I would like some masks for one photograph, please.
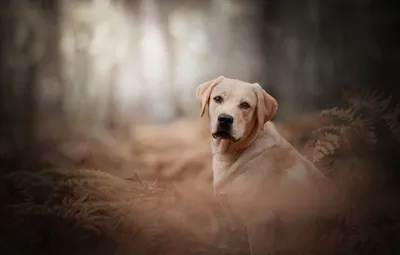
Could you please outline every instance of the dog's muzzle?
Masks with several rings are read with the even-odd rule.
[[[222,139],[226,139],[234,141],[238,141],[232,134],[232,125],[234,121],[233,117],[231,115],[225,114],[220,114],[218,117],[218,122],[216,130],[212,135],[214,139],[220,138]]]

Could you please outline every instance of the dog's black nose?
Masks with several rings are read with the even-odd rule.
[[[218,117],[218,122],[221,124],[232,124],[233,122],[233,117],[229,115],[225,114],[220,114]]]

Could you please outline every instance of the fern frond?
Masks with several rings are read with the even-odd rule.
[[[385,112],[389,105],[392,99],[392,97],[385,98],[385,93],[380,93],[376,91],[370,90],[364,90],[353,92],[347,90],[343,93],[350,105],[356,112],[362,109],[368,109],[374,111],[372,112],[381,113]]]
[[[393,111],[382,116],[382,119],[385,121],[388,128],[393,137],[396,141],[400,141],[400,104],[398,104]]]
[[[325,133],[323,139],[319,140],[315,141],[314,152],[311,158],[311,161],[315,163],[322,159],[323,157],[333,155],[339,147],[340,145],[340,137],[336,135],[327,133]]]
[[[377,141],[373,123],[371,119],[362,118],[356,110],[352,108],[345,109],[336,107],[334,108],[321,111],[321,117],[329,119],[331,124],[325,125],[315,130],[313,133],[316,137],[315,141],[306,145],[313,148],[313,155],[307,156],[311,161],[315,163],[326,157],[335,155],[339,148],[348,149],[360,142],[366,145],[370,151],[376,148]],[[374,102],[375,97],[371,96],[370,101]]]
[[[350,108],[346,109],[335,107],[331,109],[322,110],[320,116],[323,117],[335,117],[342,120],[347,121],[347,123],[349,123],[353,122],[356,116],[356,112],[354,109]]]

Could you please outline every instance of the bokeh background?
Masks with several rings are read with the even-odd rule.
[[[196,116],[198,108],[193,96],[194,89],[198,84],[222,74],[226,76],[260,83],[280,101],[280,107],[277,119],[288,120],[308,112],[334,105],[340,96],[340,89],[344,86],[393,86],[399,82],[396,73],[398,65],[398,43],[395,39],[398,6],[392,1],[257,1],[253,0],[201,1],[159,1],[155,0],[121,1],[96,0],[90,1],[18,1],[2,1],[2,54],[1,112],[2,120],[2,133],[6,139],[21,140],[13,144],[22,144],[30,139],[29,131],[37,118],[49,116],[74,121],[78,120],[97,127],[107,126],[111,118],[123,118],[125,122],[155,123],[166,122],[182,116]]]
[[[12,209],[2,211],[3,224],[7,225],[1,236],[0,244],[15,254],[57,254],[80,254],[91,254],[93,246],[111,253],[121,246],[136,254],[247,254],[239,234],[227,231],[224,219],[210,220],[209,211],[217,211],[215,203],[210,197],[211,179],[209,137],[206,123],[199,119],[199,106],[195,99],[195,86],[220,75],[259,83],[278,100],[280,107],[275,120],[281,133],[306,156],[321,163],[319,167],[357,187],[361,185],[352,182],[361,175],[363,186],[385,182],[385,190],[395,194],[399,137],[398,132],[399,53],[398,24],[399,3],[388,0],[263,0],[52,0],[2,0],[0,14],[0,130],[1,174],[5,174],[2,205],[18,205],[25,213],[23,218]],[[147,213],[172,208],[185,215],[195,215],[184,223],[175,221],[176,216],[162,216],[167,218],[155,234],[147,222],[155,223],[152,215],[148,221],[127,209],[132,207],[132,199],[155,192],[165,206],[145,207],[142,201],[135,205],[138,211]],[[165,202],[167,191],[158,193],[143,182],[152,183],[158,180],[167,185],[178,183],[179,196],[173,193],[174,202]],[[396,251],[380,237],[379,241],[353,254],[372,254]],[[85,233],[95,225],[98,235],[90,232],[86,246],[75,239],[70,222],[76,223],[78,233]],[[133,226],[141,225],[147,234],[133,244]],[[202,227],[220,225],[224,231],[204,232]],[[397,229],[384,232],[395,242],[400,233]],[[102,211],[92,211],[90,223],[81,213],[100,207]],[[122,230],[109,227],[108,223],[114,226],[128,215]],[[41,206],[48,208],[46,216],[32,212]],[[358,227],[356,233],[382,233]],[[359,238],[344,249],[370,239]],[[375,191],[367,196],[390,197]],[[164,241],[154,249],[153,238]],[[327,135],[327,128],[336,131],[335,135]],[[110,186],[107,190],[98,190],[102,184]],[[183,242],[172,249],[165,242],[175,244]],[[366,224],[364,218],[355,225]],[[186,224],[188,229],[175,228]],[[131,180],[143,180],[139,185]],[[107,226],[98,223],[100,217]],[[336,119],[347,122],[339,125]],[[70,206],[63,210],[56,206]],[[69,245],[60,246],[61,240]],[[75,210],[69,214],[72,204]],[[332,247],[340,247],[332,241]]]

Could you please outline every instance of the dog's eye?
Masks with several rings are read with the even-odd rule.
[[[242,109],[249,109],[250,107],[250,106],[247,102],[243,102],[238,106]]]
[[[217,103],[221,103],[223,100],[221,96],[217,96],[212,99]]]

